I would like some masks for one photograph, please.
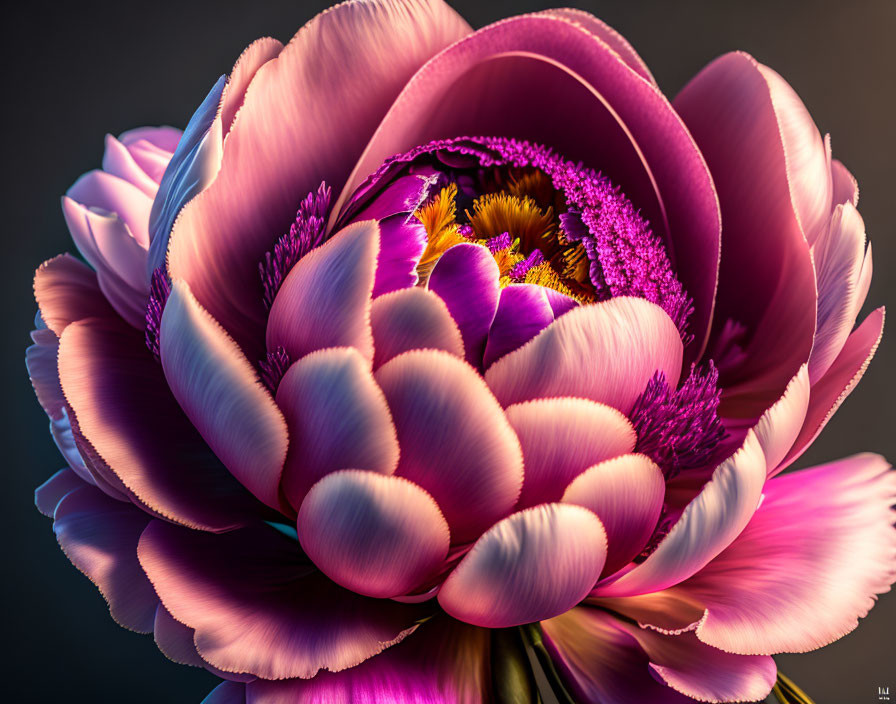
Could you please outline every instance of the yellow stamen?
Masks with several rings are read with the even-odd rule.
[[[415,215],[425,227],[428,237],[428,241],[417,267],[417,272],[420,285],[425,285],[433,267],[438,259],[452,245],[470,241],[458,232],[458,227],[455,221],[457,188],[456,184],[451,184],[441,190],[439,194],[428,204],[416,211]]]
[[[554,202],[555,192],[551,180],[544,172],[537,170],[533,170],[511,177],[507,189],[512,195],[518,198],[528,197],[532,199],[542,207],[547,208]]]
[[[524,252],[542,248],[553,232],[554,221],[552,208],[543,211],[531,197],[517,197],[505,192],[482,195],[474,201],[473,212],[465,211],[470,223],[479,238],[488,239],[509,231],[511,237],[520,241],[520,249]]]

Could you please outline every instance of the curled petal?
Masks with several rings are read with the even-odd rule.
[[[35,273],[34,292],[43,320],[51,331],[60,337],[67,324],[89,317],[109,317],[115,315],[97,284],[95,272],[69,254],[62,254],[42,264]]]
[[[57,472],[35,490],[35,504],[39,511],[46,516],[52,518],[59,503],[65,496],[75,490],[88,485],[70,468],[65,468]]]

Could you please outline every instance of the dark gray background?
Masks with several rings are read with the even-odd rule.
[[[4,11],[2,34],[4,107],[2,111],[3,169],[3,345],[5,462],[3,607],[5,701],[140,702],[198,702],[217,680],[203,671],[170,663],[157,651],[151,639],[116,627],[92,584],[71,566],[56,545],[49,522],[32,507],[32,489],[63,464],[46,432],[46,420],[31,393],[22,359],[34,310],[31,294],[32,271],[41,261],[71,247],[57,200],[79,174],[100,164],[103,136],[143,124],[183,125],[218,75],[227,72],[245,45],[265,34],[284,40],[327,3],[286,1],[248,2],[189,0],[182,2],[92,2],[69,3],[23,2]],[[670,97],[707,61],[733,48],[746,50],[787,77],[805,101],[822,131],[832,132],[834,152],[853,171],[861,184],[861,210],[874,243],[876,272],[869,299],[874,306],[892,301],[896,188],[896,98],[896,3],[891,0],[856,2],[607,1],[574,3],[605,19],[633,43]],[[822,704],[878,702],[878,686],[889,686],[896,696],[896,598],[888,593],[855,633],[813,654],[780,657],[780,666]],[[868,449],[896,458],[896,434],[893,429],[894,345],[886,338],[864,380],[804,459],[804,466]],[[502,2],[454,2],[455,7],[476,27],[507,15],[551,6],[550,2],[515,0]]]

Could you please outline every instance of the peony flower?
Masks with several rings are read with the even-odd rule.
[[[62,201],[66,220],[83,259],[64,254],[39,267],[34,286],[39,311],[28,370],[67,464],[36,491],[36,506],[50,517],[64,553],[98,586],[120,625],[153,635],[168,658],[208,669],[224,680],[206,702],[463,702],[551,700],[607,703],[763,700],[777,681],[773,654],[816,649],[849,633],[896,577],[895,475],[880,456],[865,454],[785,475],[861,377],[881,337],[883,308],[854,327],[872,275],[855,179],[831,153],[796,94],[779,75],[742,53],[710,62],[670,104],[626,40],[586,12],[557,10],[510,18],[475,32],[440,0],[354,0],[316,16],[287,44],[259,39],[214,87],[184,131],[147,127],[107,139],[103,168],[81,177]]]

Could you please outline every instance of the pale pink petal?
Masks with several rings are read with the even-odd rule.
[[[83,175],[66,191],[66,196],[88,208],[98,208],[104,211],[116,213],[127,226],[134,239],[144,247],[148,247],[149,241],[148,229],[152,198],[143,193],[137,186],[116,176],[95,169]]]
[[[215,667],[228,672],[253,674],[268,679],[311,678],[321,669],[336,671],[355,666],[404,638],[416,628],[416,622],[424,613],[421,607],[388,600],[373,600],[345,590],[331,582],[306,561],[297,543],[264,523],[219,535],[187,530],[161,521],[153,521],[141,535],[137,555],[164,606],[177,620],[195,630],[195,645],[200,656]]]
[[[368,361],[373,359],[373,343],[370,325],[370,298],[373,287],[379,243],[379,227],[375,221],[365,221],[347,226],[324,245],[313,250],[298,262],[284,280],[271,308],[266,337],[268,350],[283,346],[292,359],[297,359],[310,352],[329,347],[354,346]]]
[[[606,530],[608,545],[604,574],[611,574],[627,564],[642,551],[652,534],[662,511],[665,486],[662,470],[648,458],[639,454],[628,454],[598,463],[575,478],[566,489],[562,496],[562,502],[583,506],[597,515]]]
[[[146,126],[130,129],[120,134],[118,139],[129,148],[138,143],[144,142],[160,150],[170,154],[175,151],[182,135],[182,131],[178,128],[167,126]]]
[[[70,323],[90,317],[108,318],[116,315],[98,287],[95,272],[69,254],[62,254],[43,263],[36,271],[34,279],[34,294],[43,320],[49,329],[59,336]]]
[[[832,179],[832,205],[835,206],[841,204],[850,203],[854,206],[858,206],[859,192],[858,183],[854,176],[848,170],[843,163],[834,158],[831,163]]]
[[[222,136],[226,136],[230,131],[237,116],[245,100],[247,91],[260,68],[268,62],[276,58],[284,48],[282,42],[269,37],[263,37],[251,43],[241,54],[227,78],[227,82],[222,93],[217,119],[221,121]]]
[[[803,365],[797,375],[793,378],[780,399],[764,413],[754,428],[758,440],[764,453],[768,477],[774,476],[780,471],[779,466],[796,439],[804,423],[809,406],[810,392],[810,383],[807,365]]]
[[[235,477],[260,500],[275,508],[280,506],[279,485],[288,443],[286,422],[270,394],[260,381],[255,370],[236,344],[194,297],[184,281],[175,281],[165,307],[160,328],[160,356],[166,379],[174,396],[207,443]]]
[[[277,57],[257,69],[227,140],[219,173],[210,186],[183,208],[172,233],[169,260],[171,276],[186,279],[202,305],[250,352],[257,351],[265,316],[257,280],[257,265],[279,236],[288,230],[300,200],[324,181],[339,190],[373,130],[414,71],[434,54],[469,31],[469,26],[441,0],[391,0],[377,3],[346,2],[319,15],[302,28]]]
[[[297,524],[299,540],[305,552],[323,572],[337,583],[357,593],[381,598],[407,595],[433,574],[446,558],[450,543],[449,528],[438,506],[429,494],[407,479],[358,470],[344,470],[326,476],[315,485],[302,502]]]
[[[699,494],[686,508],[668,534],[645,560],[620,576],[610,578],[595,589],[594,596],[604,597],[636,595],[656,591],[683,581],[698,571],[733,541],[745,527],[758,506],[766,476],[766,467],[761,447],[752,430],[738,451],[715,470],[712,477]]]
[[[525,473],[522,491],[515,509],[520,510],[540,503],[559,501],[569,483],[589,467],[610,458],[629,453],[635,448],[636,436],[630,421],[616,409],[589,400],[574,398],[549,398],[512,405],[506,409],[507,418],[519,438],[523,450]]]
[[[514,514],[498,522],[481,537],[445,581],[438,595],[439,604],[453,617],[483,627],[504,628],[553,617],[570,609],[585,597],[600,575],[606,556],[606,534],[599,519],[589,510],[569,504],[544,504]]]
[[[425,488],[438,503],[450,526],[452,540],[455,544],[473,541],[487,528],[510,512],[518,498],[523,479],[523,460],[518,439],[498,404],[479,375],[465,362],[445,352],[428,350],[408,352],[393,359],[378,369],[375,376],[387,399],[397,431],[401,455],[396,473]]]
[[[660,307],[643,299],[620,297],[569,311],[524,346],[500,359],[486,371],[485,378],[498,400],[505,406],[537,398],[557,396],[578,396],[609,405],[625,413],[629,412],[650,379],[658,371],[662,371],[671,387],[677,386],[682,360],[681,338],[675,325]]]
[[[414,287],[389,293],[375,299],[371,307],[370,318],[374,342],[374,367],[377,368],[395,356],[413,349],[436,349],[445,351],[462,358],[464,354],[463,339],[442,298],[425,289]]]
[[[142,191],[148,198],[154,198],[159,184],[142,169],[126,146],[111,134],[107,134],[105,140],[105,147],[102,164],[103,171],[118,177],[132,184]]]
[[[855,308],[853,312],[854,317],[858,317],[867,297],[871,283],[873,266],[872,259],[872,244],[869,240],[865,253],[857,285],[858,294],[855,299]]]

